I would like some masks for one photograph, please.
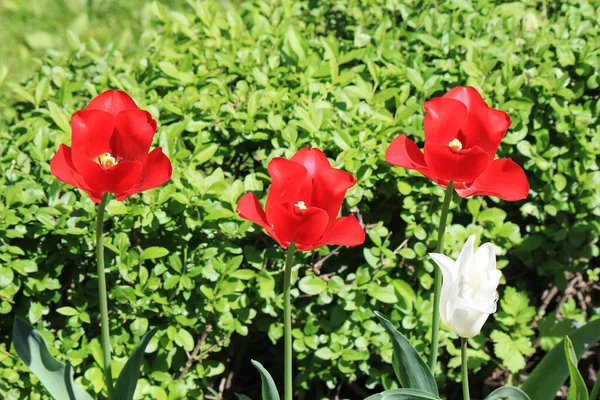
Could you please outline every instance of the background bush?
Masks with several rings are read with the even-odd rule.
[[[454,199],[445,252],[455,255],[469,233],[495,244],[504,276],[499,312],[486,323],[484,333],[471,341],[472,395],[478,399],[502,383],[520,384],[547,349],[572,329],[598,317],[600,182],[599,166],[600,6],[599,1],[533,2],[514,3],[350,0],[330,2],[302,1],[223,3],[192,0],[176,9],[155,2],[133,11],[132,32],[145,32],[124,47],[99,44],[68,32],[65,50],[47,52],[20,84],[1,73],[0,163],[2,191],[0,195],[0,395],[5,399],[49,398],[11,348],[10,332],[14,315],[22,315],[42,331],[54,354],[73,363],[78,379],[91,393],[103,389],[92,235],[96,208],[84,193],[62,184],[49,173],[49,161],[61,143],[70,143],[70,115],[107,87],[126,90],[160,122],[154,145],[163,147],[174,164],[173,180],[164,187],[109,205],[106,242],[113,343],[117,373],[138,340],[152,325],[162,328],[151,343],[138,389],[139,399],[234,398],[236,392],[259,398],[259,376],[249,365],[250,358],[258,359],[281,382],[283,252],[258,227],[235,216],[237,198],[249,190],[263,198],[269,185],[266,167],[272,156],[288,157],[305,145],[322,148],[335,166],[353,173],[359,182],[349,193],[342,213],[354,213],[365,224],[368,237],[363,248],[324,248],[297,258],[294,273],[294,341],[298,399],[363,399],[367,393],[397,386],[391,366],[392,345],[372,310],[386,313],[424,355],[429,351],[433,266],[426,254],[434,249],[442,190],[422,176],[384,163],[385,147],[401,132],[422,143],[423,102],[457,85],[478,86],[489,104],[510,113],[513,123],[498,152],[524,166],[532,187],[528,200],[510,204],[491,198]],[[449,398],[457,398],[460,360],[453,334],[443,331],[438,381]],[[599,349],[595,345],[579,366],[590,385],[600,366]]]

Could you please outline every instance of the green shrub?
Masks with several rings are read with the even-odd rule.
[[[250,366],[250,358],[258,359],[281,382],[282,358],[281,296],[283,253],[259,228],[236,217],[236,200],[247,190],[264,197],[269,184],[266,165],[273,156],[288,156],[305,145],[321,147],[337,166],[354,174],[359,181],[346,198],[344,214],[354,212],[365,225],[368,236],[364,248],[325,248],[296,259],[294,341],[299,399],[363,398],[365,394],[396,385],[391,365],[392,345],[372,311],[381,310],[427,355],[434,266],[426,254],[434,249],[442,190],[422,176],[384,163],[385,146],[401,132],[422,143],[423,102],[457,85],[477,85],[491,105],[509,112],[514,122],[498,152],[524,166],[531,184],[531,196],[521,203],[505,203],[492,198],[454,199],[445,252],[455,254],[470,233],[495,244],[506,281],[497,313],[473,342],[474,398],[492,390],[487,377],[518,384],[539,356],[573,327],[599,316],[589,297],[600,272],[597,268],[600,206],[599,129],[600,42],[598,1],[534,2],[495,4],[489,2],[369,1],[350,0],[346,2],[255,2],[235,6],[194,0],[182,13],[153,3],[154,27],[139,38],[143,58],[127,58],[113,48],[71,39],[69,51],[48,53],[34,75],[19,84],[6,86],[4,119],[0,124],[1,193],[0,198],[0,336],[0,393],[5,399],[47,398],[36,379],[10,349],[10,331],[13,315],[21,315],[41,329],[54,355],[71,361],[80,381],[90,392],[102,389],[92,234],[96,207],[84,194],[57,181],[49,172],[49,161],[60,144],[69,142],[69,116],[106,87],[126,90],[160,122],[156,141],[175,164],[171,183],[121,203],[109,203],[106,241],[116,373],[137,341],[153,325],[161,329],[150,344],[138,391],[140,399],[214,398],[222,390],[229,399],[237,392],[259,398],[259,376]],[[447,393],[459,373],[459,356],[452,333],[443,330],[439,368],[448,378],[439,383]],[[189,356],[198,345],[200,357],[179,380]]]

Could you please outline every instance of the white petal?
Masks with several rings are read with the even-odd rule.
[[[448,324],[449,320],[449,316],[452,312],[452,297],[453,287],[455,286],[456,282],[457,267],[452,259],[442,254],[436,253],[430,253],[429,255],[438,266],[442,272],[442,286],[440,296],[440,316],[444,323]]]
[[[470,338],[479,334],[483,325],[489,316],[489,314],[480,312],[476,310],[468,308],[456,308],[452,317],[452,330],[459,336],[465,338]]]
[[[458,266],[458,271],[459,277],[467,272],[469,262],[473,255],[473,250],[475,239],[475,235],[471,235],[464,244],[462,249],[456,262]]]

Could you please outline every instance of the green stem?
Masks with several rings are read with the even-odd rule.
[[[438,353],[439,331],[440,321],[439,304],[442,281],[441,272],[439,268],[435,268],[434,295],[434,305],[432,327],[432,343],[429,364],[430,369],[433,375],[435,374]],[[450,181],[446,187],[442,210],[439,223],[437,252],[443,254],[444,239],[449,208],[454,188],[452,180]]]
[[[285,353],[284,376],[284,400],[292,400],[293,391],[292,364],[292,347],[291,324],[291,303],[290,299],[291,273],[295,248],[295,244],[293,242],[288,246],[284,276],[284,339]]]
[[[107,390],[108,400],[113,399],[113,389],[111,365],[111,355],[110,338],[109,321],[107,299],[106,280],[104,266],[103,226],[105,208],[110,194],[106,193],[103,197],[99,205],[98,210],[96,228],[97,271],[98,279],[99,298],[101,318],[101,339],[103,355],[104,373]]]
[[[468,344],[466,338],[461,338],[461,350],[462,372],[462,380],[463,396],[463,400],[470,400],[469,389],[468,377],[468,373],[467,360],[468,360],[467,351]]]
[[[598,373],[596,377],[596,380],[590,393],[590,400],[597,400],[599,399],[600,389],[600,373]]]

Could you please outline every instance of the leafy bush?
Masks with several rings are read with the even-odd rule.
[[[5,399],[49,398],[9,347],[13,315],[24,315],[41,329],[54,355],[67,355],[81,383],[91,392],[103,388],[92,240],[95,206],[86,196],[56,180],[49,172],[49,161],[59,145],[69,140],[69,116],[104,88],[125,89],[160,122],[156,142],[175,163],[172,182],[122,203],[109,202],[106,240],[116,374],[148,327],[158,326],[138,388],[139,398],[159,399],[233,397],[235,392],[259,398],[259,376],[250,366],[250,358],[258,359],[281,382],[281,321],[283,252],[256,227],[236,217],[236,200],[247,190],[263,196],[269,184],[265,166],[273,156],[289,156],[306,145],[322,148],[337,167],[353,173],[359,181],[348,195],[344,213],[354,212],[365,225],[368,237],[364,248],[325,248],[297,259],[294,274],[294,346],[300,399],[361,398],[382,388],[396,387],[391,364],[392,344],[372,311],[381,310],[410,338],[422,355],[428,352],[425,339],[430,333],[433,264],[426,255],[434,249],[442,191],[420,175],[384,163],[385,146],[400,132],[422,141],[423,102],[455,85],[477,85],[490,104],[508,112],[514,122],[498,152],[524,166],[533,189],[527,201],[509,204],[490,198],[454,199],[445,253],[457,250],[472,232],[496,245],[506,282],[497,313],[471,343],[470,365],[477,373],[472,395],[480,398],[502,382],[522,382],[533,363],[566,333],[600,314],[592,299],[597,295],[600,224],[599,115],[600,58],[599,3],[587,1],[513,3],[409,1],[405,3],[350,0],[346,2],[253,2],[234,6],[193,0],[183,12],[171,11],[159,3],[153,3],[154,27],[139,38],[144,56],[134,60],[111,48],[71,37],[69,51],[47,53],[36,73],[19,84],[5,84],[4,101],[9,108],[0,124],[1,199],[0,204],[0,310],[1,314],[0,393]],[[460,356],[450,331],[442,331],[442,392],[449,392],[459,374]],[[589,357],[581,371],[599,370]]]

